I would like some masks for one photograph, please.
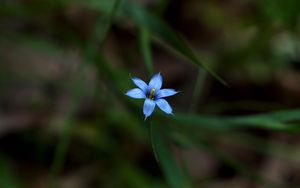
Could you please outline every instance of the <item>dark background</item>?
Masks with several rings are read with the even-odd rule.
[[[43,187],[80,188],[99,187],[103,188],[126,187],[138,188],[167,187],[205,187],[212,188],[283,187],[296,188],[300,186],[299,147],[300,93],[300,10],[300,1],[296,0],[201,0],[85,0],[1,0],[0,5],[0,188]],[[129,77],[136,76],[148,82],[152,74],[160,71],[164,79],[163,87],[176,89],[182,92],[168,99],[174,110],[175,116],[167,116],[156,109],[150,121],[144,121],[142,110],[143,101],[128,98],[123,94],[134,86]],[[158,149],[152,149],[149,130],[152,125],[159,129],[153,133]],[[160,163],[156,161],[153,152],[158,152]],[[211,72],[201,68],[204,64]],[[160,133],[162,138],[155,138]]]

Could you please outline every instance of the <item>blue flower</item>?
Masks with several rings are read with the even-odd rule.
[[[163,80],[161,74],[157,72],[151,79],[148,85],[142,80],[135,77],[131,79],[138,88],[135,88],[130,90],[125,94],[128,96],[137,99],[145,99],[145,100],[143,108],[143,112],[146,120],[153,112],[155,108],[156,105],[164,112],[168,114],[173,114],[172,109],[168,102],[164,99],[162,98],[172,96],[178,93],[178,92],[173,89],[161,89],[162,84]]]

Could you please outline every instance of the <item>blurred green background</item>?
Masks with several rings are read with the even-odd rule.
[[[223,188],[300,187],[300,141],[299,137],[300,119],[300,0],[297,0],[106,0],[0,0],[0,188],[163,188],[167,187],[174,188]],[[142,110],[143,101],[129,98],[123,94],[134,86],[129,77],[136,76],[148,81],[152,74],[162,72],[165,88],[174,88],[182,92],[168,100],[174,109],[175,116],[167,116],[157,109],[150,121],[144,121]]]

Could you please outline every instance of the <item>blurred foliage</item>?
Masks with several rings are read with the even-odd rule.
[[[300,2],[296,0],[227,1],[169,0],[25,0],[1,0],[0,6],[0,187],[11,188],[34,187],[61,187],[65,188],[98,187],[168,187],[177,188],[200,187],[300,187],[299,166],[300,153],[296,150],[299,146],[300,98],[299,80],[300,44]],[[130,79],[131,74],[147,80],[154,72],[162,72],[167,87],[175,88],[183,92],[170,99],[176,116],[167,116],[156,111],[150,121],[144,121],[142,113],[142,102],[127,98],[124,93],[133,86]]]

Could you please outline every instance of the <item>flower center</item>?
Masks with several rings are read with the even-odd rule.
[[[148,97],[150,98],[148,99],[154,100],[155,96],[154,93],[155,95],[155,89],[151,89],[150,93]]]

